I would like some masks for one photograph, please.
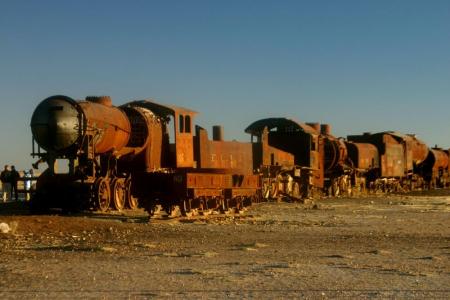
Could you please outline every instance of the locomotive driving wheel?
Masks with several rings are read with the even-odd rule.
[[[95,203],[97,207],[100,211],[105,212],[109,208],[110,200],[110,187],[107,180],[104,178],[99,178],[95,183],[94,187],[94,191]]]
[[[133,210],[138,208],[139,204],[139,203],[137,198],[132,196],[131,189],[131,184],[132,186],[131,179],[127,179],[125,182],[124,186],[125,188],[125,200],[127,207]]]
[[[125,205],[126,197],[125,188],[125,184],[123,179],[118,178],[113,180],[111,184],[112,200],[113,206],[116,210],[120,211],[124,209]]]

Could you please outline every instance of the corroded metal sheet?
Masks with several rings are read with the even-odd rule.
[[[253,173],[253,167],[252,154],[253,156],[252,144],[247,142],[227,141],[209,141],[206,130],[201,128],[197,128],[197,133],[195,137],[195,155],[194,155],[198,168],[207,169],[227,169],[238,170],[244,173]]]
[[[343,140],[336,138],[332,136],[326,136],[324,139],[325,145],[324,143],[324,148],[325,152],[324,155],[325,159],[324,164],[326,172],[336,168],[340,165],[345,165],[348,155],[347,148]]]
[[[346,144],[348,151],[349,157],[352,162],[354,167],[361,170],[368,170],[380,167],[379,162],[379,156],[377,148],[373,145],[369,143],[360,143],[348,142]]]
[[[118,108],[92,102],[88,101],[79,102],[87,123],[87,132],[94,137],[95,149],[95,153],[103,153],[111,151],[118,151],[125,147],[129,139],[131,130],[129,121],[125,113]]]
[[[443,150],[439,149],[431,149],[430,151],[433,158],[433,170],[443,170],[448,168],[449,164],[449,158],[448,156]]]

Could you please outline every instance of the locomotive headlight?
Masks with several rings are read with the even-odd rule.
[[[80,113],[78,109],[78,105],[76,101],[66,96],[52,96],[42,101],[37,107],[32,115],[31,126],[33,136],[38,145],[47,151],[63,152],[70,149],[76,144],[80,137],[81,121]]]

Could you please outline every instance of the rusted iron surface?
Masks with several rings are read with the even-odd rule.
[[[346,162],[348,156],[347,149],[345,142],[341,139],[337,139],[330,135],[329,135],[324,138],[325,148],[325,152],[324,156],[325,158],[324,165],[326,171],[331,171],[339,166],[343,166]]]
[[[198,168],[207,168],[230,169],[239,170],[248,173],[253,173],[252,152],[252,147],[251,143],[232,141],[210,141],[206,130],[202,128],[198,127],[196,131],[195,142],[195,158]]]
[[[438,149],[434,148],[430,150],[430,154],[432,166],[433,170],[444,170],[448,168],[449,162],[449,158],[447,154],[442,149]]]
[[[134,101],[128,103],[127,105],[147,108],[162,120],[167,122],[171,117],[171,122],[173,122],[174,132],[168,133],[174,137],[174,144],[168,146],[167,149],[163,148],[163,151],[171,157],[165,161],[170,162],[164,166],[168,167],[189,168],[195,167],[194,161],[193,140],[194,119],[197,113],[195,111],[185,108],[177,106],[158,103],[150,99],[146,100]]]
[[[413,162],[416,166],[417,165],[424,161],[426,158],[428,154],[429,150],[428,146],[422,141],[418,139],[415,135],[409,135],[410,138],[409,145],[412,151],[412,156]]]
[[[125,148],[120,151],[122,165],[127,169],[132,168],[136,170],[154,171],[160,169],[163,163],[162,161],[163,141],[163,135],[164,125],[162,120],[149,110],[142,107],[129,105],[125,105],[120,108],[126,113],[131,125],[131,135],[128,143]]]
[[[260,147],[263,153],[259,157],[262,161],[264,165],[276,165],[275,154],[280,158],[291,159],[287,153],[293,156],[294,160],[294,165],[310,169],[312,173],[311,179],[312,183],[315,187],[324,187],[324,142],[322,136],[319,135],[317,130],[308,125],[292,120],[284,118],[270,118],[257,121],[247,127],[246,132],[251,134],[253,140],[256,136],[256,144],[263,143]],[[283,152],[273,152],[272,149],[276,149]],[[268,147],[263,144],[267,142]]]
[[[369,134],[367,133],[362,135],[348,136],[348,140],[350,141],[362,143],[370,143],[377,147],[380,157],[380,177],[402,177],[406,176],[408,169],[412,169],[412,159],[410,168],[407,167],[406,162],[406,146],[402,142],[397,140],[390,132],[380,132],[382,133]]]
[[[269,145],[269,133],[266,128],[259,137],[258,135],[258,140],[252,144],[253,148],[253,165],[255,170],[259,169],[262,166],[269,166],[292,167],[295,165],[294,158],[293,154],[276,148]]]
[[[364,170],[368,170],[380,167],[379,162],[379,156],[377,148],[373,145],[368,143],[360,143],[348,142],[346,144],[350,160],[352,161],[354,167],[358,169]]]
[[[78,103],[83,112],[86,121],[87,133],[93,137],[96,153],[105,153],[111,151],[113,152],[118,151],[125,147],[128,142],[131,132],[130,123],[125,113],[118,108],[96,103],[89,101],[82,101]]]

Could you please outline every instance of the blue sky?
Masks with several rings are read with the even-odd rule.
[[[57,93],[80,99],[88,95],[111,95],[115,105],[138,99],[153,98],[161,102],[185,106],[200,112],[197,123],[209,129],[214,124],[224,124],[226,139],[249,140],[243,130],[252,122],[263,117],[282,116],[331,124],[336,135],[341,136],[369,131],[398,130],[407,133],[416,133],[430,145],[450,146],[450,1],[376,0],[334,1],[194,1],[12,1],[0,0],[0,164],[12,163],[21,168],[29,168],[31,146],[30,119],[35,106],[43,99]]]

